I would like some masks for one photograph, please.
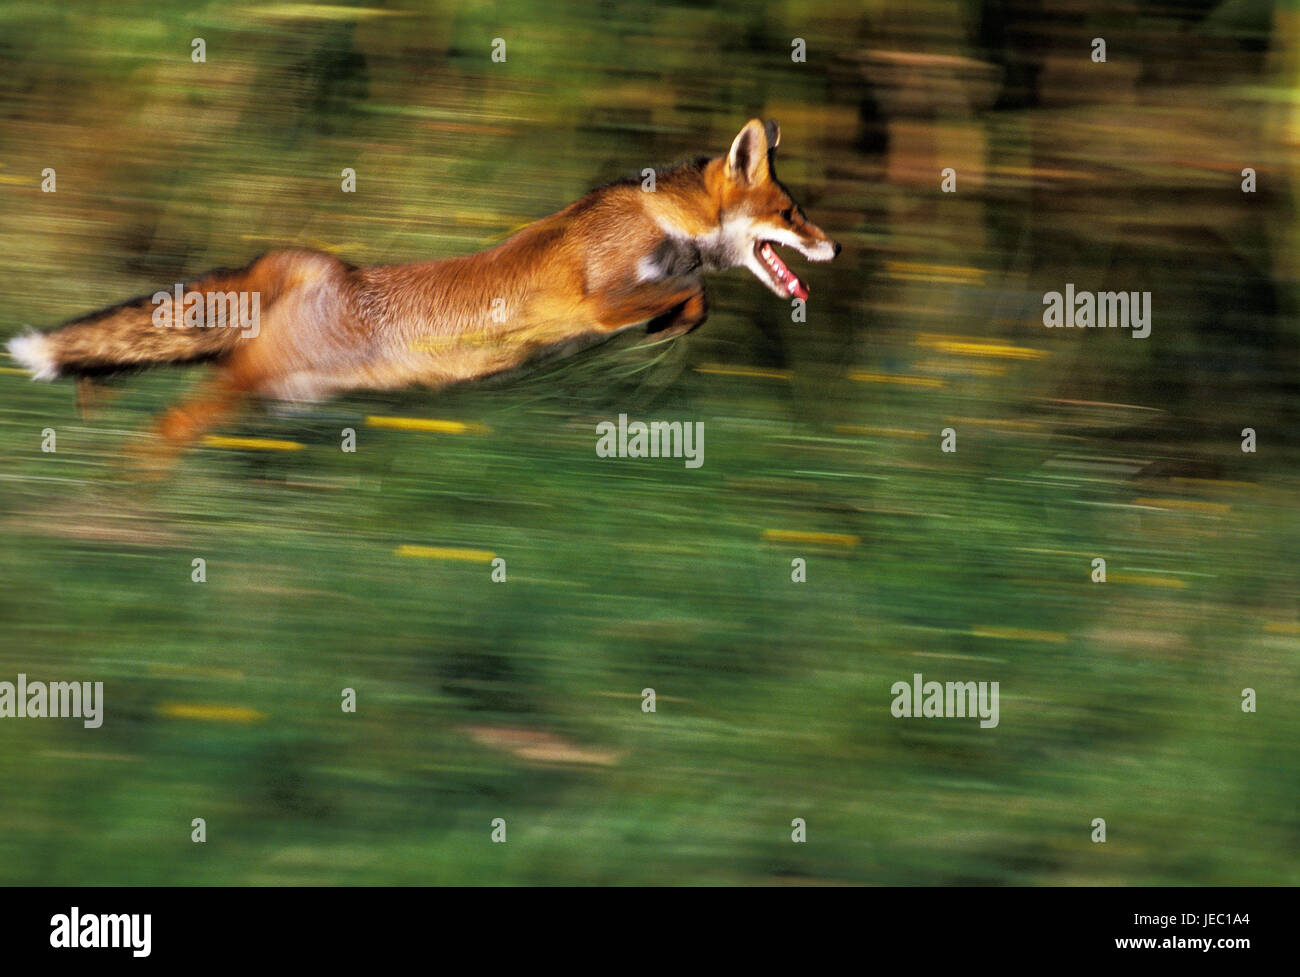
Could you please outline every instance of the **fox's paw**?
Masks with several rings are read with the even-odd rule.
[[[700,326],[706,321],[708,313],[707,303],[702,290],[668,312],[651,320],[647,328],[647,334],[659,339],[668,339],[687,334]]]
[[[173,469],[179,452],[176,445],[155,434],[142,438],[125,450],[123,467],[128,477],[148,482],[157,482],[167,477]]]

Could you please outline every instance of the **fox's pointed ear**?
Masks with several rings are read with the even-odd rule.
[[[765,123],[765,132],[767,140],[769,152],[775,151],[778,147],[780,142],[780,129],[775,120],[768,119]]]
[[[759,119],[751,119],[736,137],[728,153],[727,164],[728,175],[734,182],[744,185],[752,185],[760,183],[768,178],[768,152],[769,148],[766,128]]]

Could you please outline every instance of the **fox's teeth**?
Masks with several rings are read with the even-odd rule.
[[[789,295],[806,297],[806,288],[798,278],[781,260],[770,242],[763,242],[758,251],[759,255],[775,283]]]

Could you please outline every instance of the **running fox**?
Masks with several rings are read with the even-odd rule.
[[[93,313],[48,333],[28,332],[7,344],[12,356],[42,381],[70,375],[89,385],[96,376],[158,364],[212,361],[218,368],[200,395],[166,412],[156,426],[164,447],[177,452],[208,428],[227,419],[247,396],[312,403],[347,391],[392,389],[413,385],[439,386],[512,370],[542,354],[572,351],[638,324],[663,337],[685,334],[703,323],[707,314],[702,272],[744,266],[781,298],[808,298],[808,287],[785,264],[774,245],[788,245],[813,261],[832,260],[841,248],[805,216],[773,174],[773,155],[781,135],[775,122],[748,121],[723,157],[699,159],[656,173],[652,193],[634,179],[607,185],[487,250],[464,258],[358,268],[321,252],[293,250],[268,253],[241,270],[216,270],[188,284]]]

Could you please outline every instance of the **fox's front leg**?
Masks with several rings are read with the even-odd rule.
[[[678,281],[647,282],[628,289],[599,296],[595,318],[604,329],[611,331],[628,326],[651,321],[673,312],[703,290],[697,281]]]
[[[661,339],[673,338],[693,331],[707,319],[708,309],[703,287],[680,305],[652,320],[646,332]]]

